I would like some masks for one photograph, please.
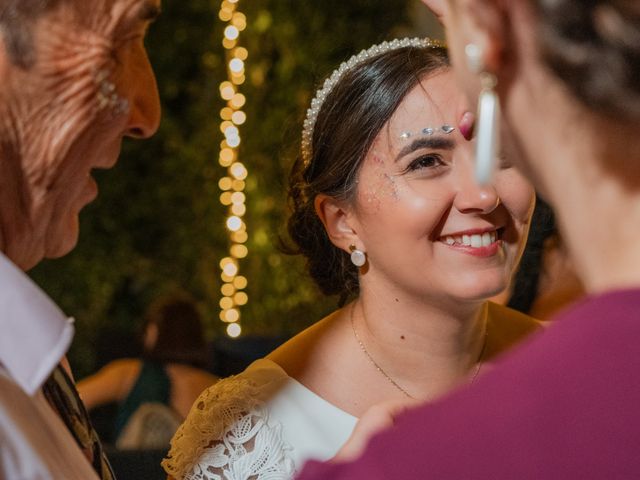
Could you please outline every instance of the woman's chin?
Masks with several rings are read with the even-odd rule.
[[[458,297],[461,301],[474,302],[483,302],[502,298],[506,295],[504,293],[508,286],[508,281],[503,280],[492,282],[479,282],[471,283],[458,290],[456,297]]]

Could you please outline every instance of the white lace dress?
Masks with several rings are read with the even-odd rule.
[[[270,360],[263,359],[255,362],[241,374],[220,381],[205,391],[194,404],[186,420],[174,436],[168,458],[161,463],[169,475],[180,480],[290,480],[307,459],[327,460],[332,457],[347,440],[358,419],[329,403],[286,374],[279,366]]]

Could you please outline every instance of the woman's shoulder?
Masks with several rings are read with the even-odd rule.
[[[531,316],[506,306],[488,301],[488,313],[489,321],[504,328],[508,327],[511,329],[530,333],[543,329],[543,323],[539,320]]]
[[[526,314],[500,304],[488,302],[488,346],[487,357],[490,358],[502,353],[524,340],[531,335],[544,329],[542,322]]]
[[[143,361],[137,358],[121,358],[112,361],[103,367],[103,370],[110,370],[120,372],[138,372],[142,367]]]
[[[268,360],[262,359],[254,362],[242,373],[218,380],[203,391],[194,404],[188,417],[207,417],[210,421],[222,418],[220,414],[221,408],[232,408],[236,410],[249,410],[258,405],[262,405],[272,392],[279,388],[290,377],[276,364]]]
[[[284,442],[280,425],[269,423],[268,400],[290,377],[274,362],[262,359],[255,362],[242,373],[221,380],[204,391],[194,403],[192,409],[172,440],[169,454],[162,464],[168,474],[176,479],[188,476],[195,479],[207,478],[200,473],[215,470],[221,475],[223,468],[227,479],[252,478],[244,476],[235,476],[233,472],[237,462],[255,462],[253,475],[258,475],[265,466],[258,461],[261,454],[272,463],[273,472],[293,473],[293,465],[285,453],[289,448]]]
[[[291,377],[303,381],[307,375],[319,365],[327,365],[326,358],[335,358],[342,344],[341,322],[344,318],[343,310],[337,310],[303,330],[270,353],[266,358],[278,365]],[[328,372],[322,372],[324,379],[333,375],[324,375]]]

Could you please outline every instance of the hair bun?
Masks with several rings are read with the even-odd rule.
[[[640,121],[640,3],[634,0],[589,1],[567,0],[540,0],[538,4],[542,27],[540,38],[543,56],[550,68],[585,105],[612,116]]]

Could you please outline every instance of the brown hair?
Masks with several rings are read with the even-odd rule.
[[[201,317],[193,300],[183,293],[157,299],[148,309],[146,315],[145,331],[148,326],[152,324],[157,327],[157,340],[153,346],[144,353],[145,358],[162,363],[183,363],[202,368],[207,366],[207,349]]]
[[[640,120],[640,3],[636,0],[534,0],[541,26],[539,38],[543,58],[547,64],[573,94],[586,105],[615,118]]]
[[[319,193],[339,199],[352,200],[355,191],[357,174],[361,164],[377,135],[393,114],[406,95],[428,74],[432,74],[449,66],[446,50],[441,47],[418,47],[410,46],[389,51],[370,58],[348,70],[341,78],[327,97],[318,114],[311,142],[312,156],[307,166],[300,156],[294,164],[289,179],[289,201],[290,213],[287,223],[288,234],[294,243],[285,249],[286,253],[305,255],[310,275],[323,292],[328,295],[339,294],[341,304],[359,291],[358,270],[351,262],[347,253],[333,245],[315,211],[314,200]]]

